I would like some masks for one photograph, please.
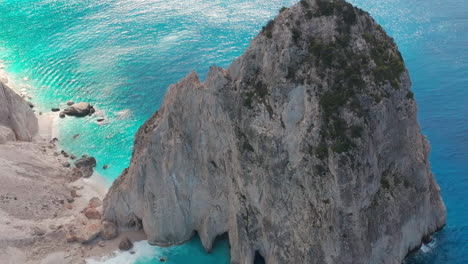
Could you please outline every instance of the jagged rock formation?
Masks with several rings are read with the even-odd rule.
[[[27,102],[25,101],[17,94],[0,81],[0,143],[4,143],[7,141],[21,140],[19,141],[31,141],[33,137],[38,131],[38,124],[37,119]]]
[[[257,253],[263,256],[267,263],[400,263],[409,251],[419,246],[424,235],[433,233],[445,224],[445,208],[428,162],[429,144],[420,131],[409,76],[395,44],[367,13],[343,1],[304,0],[294,6],[281,11],[277,18],[267,24],[245,53],[226,70],[212,66],[205,82],[201,83],[194,72],[169,89],[162,106],[137,132],[131,165],[114,183],[104,202],[104,218],[123,227],[143,227],[150,243],[165,245],[183,243],[197,231],[205,248],[210,251],[215,237],[228,232],[231,248],[231,263],[251,264]]]

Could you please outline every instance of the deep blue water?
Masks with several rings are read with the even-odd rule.
[[[219,0],[79,0],[0,0],[0,57],[17,86],[27,90],[40,110],[44,111],[70,100],[92,102],[110,123],[101,126],[95,122],[96,117],[79,120],[68,118],[60,121],[59,136],[63,148],[76,155],[86,153],[97,157],[99,167],[109,163],[109,170],[98,170],[110,184],[129,163],[135,131],[161,104],[168,85],[177,81],[194,68],[203,79],[210,65],[215,64],[226,67],[245,50],[251,40],[268,20],[275,15],[280,7],[291,5],[294,0],[241,0],[237,1]],[[411,0],[350,0],[356,5],[371,13],[390,35],[394,37],[403,55],[413,81],[413,88],[419,108],[419,118],[424,134],[428,136],[432,146],[431,160],[432,168],[440,185],[448,211],[447,227],[436,236],[436,240],[426,253],[420,253],[408,262],[412,264],[428,263],[468,264],[468,200],[465,195],[468,185],[468,0],[431,1]],[[214,258],[201,251],[199,242],[195,240],[189,244],[169,249],[178,256],[166,263],[228,263],[227,244],[221,244],[218,255]],[[160,252],[159,248],[147,248],[142,245],[142,257],[137,263],[152,263],[145,257]],[[78,139],[71,139],[76,132],[82,134]]]

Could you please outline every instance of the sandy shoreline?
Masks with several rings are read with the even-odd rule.
[[[47,264],[84,263],[87,258],[99,259],[104,256],[112,254],[117,249],[121,237],[126,236],[133,241],[145,240],[144,232],[128,232],[122,233],[115,239],[101,242],[99,235],[101,220],[87,217],[83,212],[89,205],[92,198],[102,201],[107,191],[107,187],[103,178],[95,173],[89,178],[73,179],[73,160],[62,152],[52,139],[58,137],[57,130],[60,120],[58,113],[36,113],[38,124],[38,132],[31,142],[10,141],[0,145],[0,216],[0,262],[5,264],[14,263],[36,263]],[[8,77],[0,62],[0,81],[8,81]],[[90,240],[85,243],[76,242],[69,237],[75,233],[82,240]],[[25,99],[29,98],[24,91],[13,90]],[[102,205],[95,208],[100,212]]]

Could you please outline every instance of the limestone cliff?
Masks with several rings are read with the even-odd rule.
[[[36,117],[27,102],[23,100],[20,96],[13,91],[0,81],[0,144],[9,141],[19,140],[22,141],[31,141],[33,137],[38,131],[38,122]]]
[[[367,13],[343,1],[304,0],[294,6],[281,11],[275,20],[269,22],[252,42],[247,51],[226,70],[213,66],[203,84],[193,72],[168,90],[162,106],[137,132],[131,165],[114,183],[104,202],[105,218],[124,227],[144,228],[150,243],[164,245],[183,243],[197,231],[205,248],[209,251],[216,237],[227,232],[231,246],[231,263],[251,264],[257,252],[270,264],[299,263],[400,263],[409,251],[420,245],[422,238],[444,226],[446,215],[439,188],[430,170],[428,140],[421,134],[409,76],[396,45]]]

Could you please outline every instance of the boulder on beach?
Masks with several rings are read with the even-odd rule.
[[[71,233],[71,234],[70,238],[75,237],[74,241],[71,239],[73,243],[75,241],[81,243],[88,243],[92,241],[99,235],[100,231],[100,224],[96,223],[92,223],[84,226],[75,231],[77,232],[75,233]]]
[[[127,251],[131,249],[132,247],[133,249],[133,244],[128,237],[124,237],[124,239],[123,237],[119,244],[119,249],[122,251]]]
[[[97,209],[93,208],[87,208],[84,213],[87,218],[90,219],[97,219],[95,220],[101,219],[101,214]]]
[[[102,205],[102,201],[98,197],[94,197],[89,200],[88,207],[92,208],[96,208],[101,206]]]
[[[82,102],[78,103],[76,103],[66,108],[63,112],[66,115],[78,117],[82,117],[93,114],[95,111],[94,107],[88,103]]]
[[[91,177],[94,171],[94,169],[96,166],[96,159],[93,157],[84,156],[75,162],[75,164],[76,168],[80,169],[82,173],[82,177],[87,178]]]
[[[51,108],[51,111],[54,112],[59,112],[60,110],[60,108]]]
[[[101,225],[101,232],[100,234],[102,239],[107,240],[113,239],[117,237],[118,233],[116,225],[113,222],[103,221]]]

